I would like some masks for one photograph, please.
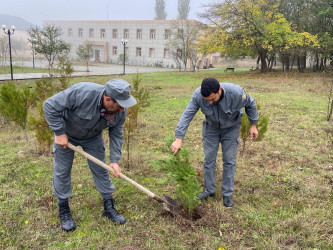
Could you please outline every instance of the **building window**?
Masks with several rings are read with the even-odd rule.
[[[141,29],[137,29],[137,32],[136,35],[137,33],[136,38],[138,39],[142,39],[142,30]]]
[[[112,50],[112,54],[115,55],[117,55],[117,46],[113,46]]]
[[[129,30],[128,29],[124,29],[124,33],[123,38],[124,38],[128,39],[129,37]]]
[[[73,32],[72,28],[69,28],[68,31],[68,36],[71,37],[73,36]]]
[[[78,37],[82,37],[83,35],[83,30],[84,29],[80,28],[78,30]]]
[[[182,56],[182,49],[177,49],[177,56],[181,58]]]
[[[119,36],[117,35],[118,33],[117,29],[113,29],[112,36],[112,38],[116,38]]]
[[[150,32],[150,39],[155,39],[156,34],[155,33],[155,29],[151,29]]]
[[[89,31],[89,37],[94,37],[94,29],[90,28]]]
[[[105,38],[105,29],[101,29],[100,32],[100,38]]]
[[[184,30],[182,29],[178,29],[178,37],[179,39],[183,39],[184,35]]]
[[[150,48],[149,51],[149,57],[155,57],[155,49],[154,48]]]
[[[164,57],[165,59],[169,59],[170,57],[170,53],[169,49],[164,49]]]
[[[128,56],[129,56],[129,48],[127,47],[125,47],[125,55]]]
[[[171,31],[168,29],[166,29],[165,32],[165,39],[170,39],[171,37]]]
[[[136,50],[136,55],[137,57],[141,57],[142,55],[141,51],[141,47],[137,47]]]

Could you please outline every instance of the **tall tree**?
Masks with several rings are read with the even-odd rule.
[[[313,34],[317,34],[319,43],[319,46],[314,50],[315,56],[315,62],[316,60],[315,66],[316,70],[325,70],[328,66],[326,63],[330,60],[333,67],[333,5],[332,0],[313,0],[310,5],[310,9],[312,13],[312,21],[308,31]]]
[[[179,66],[180,70],[182,65],[185,71],[186,71],[188,64],[188,60],[191,64],[192,69],[197,62],[197,43],[199,32],[199,23],[195,21],[187,20],[179,20],[176,25],[173,26],[171,32],[171,38],[166,45],[170,50],[171,56],[178,66]]]
[[[178,18],[176,19],[181,20],[187,20],[189,15],[190,7],[190,1],[192,0],[178,0]]]
[[[272,0],[226,0],[221,3],[215,3],[208,5],[209,9],[204,13],[200,15],[212,24],[212,29],[207,35],[207,39],[211,45],[209,46],[212,53],[219,51],[223,55],[233,58],[237,58],[243,56],[257,56],[261,64],[261,72],[268,71],[272,65],[275,55],[278,51],[292,48],[299,53],[303,53],[305,48],[315,44],[315,37],[310,34],[305,32],[297,33],[290,24],[278,10],[278,4]]]
[[[155,20],[165,20],[167,16],[167,14],[165,10],[165,1],[163,0],[155,0]]]
[[[34,48],[37,53],[44,55],[48,62],[49,74],[52,75],[55,60],[59,55],[66,54],[70,51],[70,44],[65,42],[59,38],[62,32],[60,27],[54,25],[46,24],[42,29],[38,26],[32,27],[28,30],[28,34],[30,38],[28,39],[30,43],[34,45]]]

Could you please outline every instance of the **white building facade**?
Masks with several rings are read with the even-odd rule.
[[[52,24],[61,27],[63,33],[60,38],[66,42],[72,45],[70,57],[77,58],[76,51],[79,45],[83,45],[86,41],[93,44],[94,56],[92,60],[96,62],[115,63],[122,63],[124,51],[124,46],[121,39],[127,40],[127,45],[125,45],[126,64],[133,65],[166,67],[175,68],[176,64],[171,57],[169,48],[167,48],[167,44],[171,38],[171,31],[177,24],[177,20],[148,20],[126,21],[87,21],[77,20],[73,21],[69,20],[46,20],[43,24]]]

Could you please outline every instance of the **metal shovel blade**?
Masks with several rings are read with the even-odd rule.
[[[162,209],[171,213],[174,215],[178,215],[181,211],[181,209],[177,202],[170,197],[166,195],[162,194],[161,198],[163,201],[162,205]]]

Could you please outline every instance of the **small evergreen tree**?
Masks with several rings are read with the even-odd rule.
[[[244,113],[242,117],[241,124],[240,136],[242,141],[242,148],[240,153],[242,157],[244,155],[246,143],[249,138],[249,130],[251,125],[245,112]],[[269,120],[267,116],[261,112],[260,107],[261,109],[260,105],[257,105],[257,109],[259,113],[259,119],[257,122],[258,137],[256,140],[258,141],[264,138],[266,131],[267,133],[268,126],[268,122]]]
[[[36,86],[36,91],[39,95],[38,94],[37,115],[30,115],[28,119],[28,126],[29,130],[34,130],[36,140],[38,144],[37,148],[40,153],[42,153],[46,151],[50,152],[51,147],[53,140],[53,131],[49,127],[45,119],[43,108],[43,104],[46,99],[53,95],[55,90],[53,86],[53,79],[44,77],[35,82]]]
[[[201,203],[197,196],[202,192],[202,186],[199,182],[196,176],[196,172],[191,163],[188,150],[183,148],[179,150],[175,156],[174,156],[170,150],[170,147],[174,139],[174,136],[169,136],[164,140],[166,141],[167,151],[172,155],[166,160],[160,161],[162,164],[162,169],[168,173],[173,179],[177,183],[176,188],[176,193],[178,197],[182,202],[183,205],[187,210],[190,216],[192,211]]]
[[[142,82],[142,78],[139,73],[136,73],[136,74],[132,80],[133,84],[132,92],[131,94],[135,97],[137,101],[136,105],[128,109],[126,120],[124,127],[124,139],[127,143],[127,169],[129,170],[130,148],[131,138],[132,134],[138,127],[138,115],[140,111],[144,108],[149,106],[150,104],[150,94],[149,90],[139,87],[141,80]]]
[[[25,135],[26,140],[28,139],[27,134],[27,122],[28,112],[29,108],[36,104],[37,97],[36,92],[27,87],[17,88],[14,83],[10,82],[10,83],[3,85],[0,90],[0,113],[5,116],[8,120],[13,121],[21,127],[23,128]]]
[[[51,147],[53,140],[53,132],[49,127],[45,119],[43,108],[43,102],[39,102],[37,106],[38,115],[36,116],[29,116],[28,119],[28,126],[29,130],[33,130],[35,132],[35,136],[37,143],[38,141],[38,145],[37,147],[39,152],[42,153],[46,151],[51,153]]]
[[[60,85],[56,90],[57,92],[60,91],[67,89],[69,86],[70,77],[74,71],[72,64],[69,59],[68,56],[58,56],[58,62],[56,70],[56,72],[59,76]]]

